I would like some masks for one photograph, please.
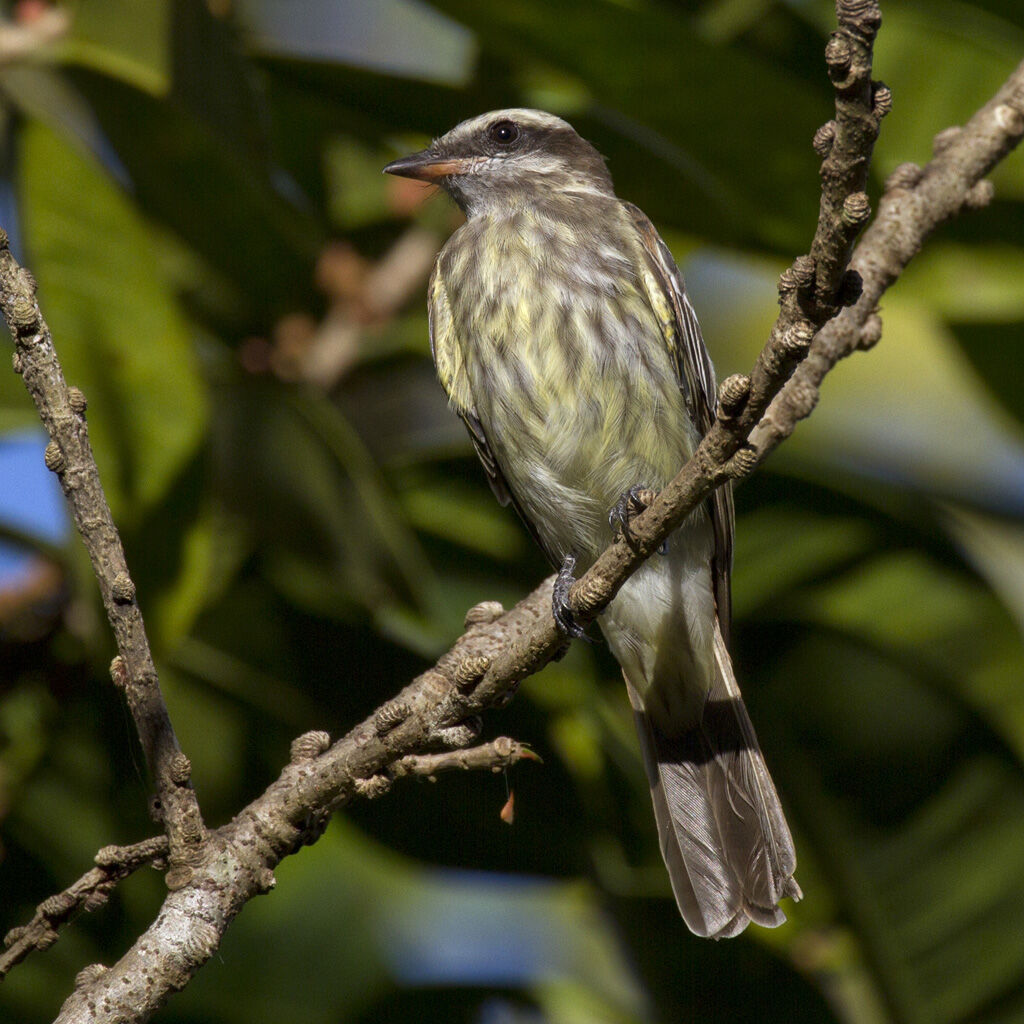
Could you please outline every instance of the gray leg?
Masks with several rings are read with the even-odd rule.
[[[626,543],[632,545],[634,538],[630,529],[630,520],[645,510],[656,495],[655,491],[645,485],[638,484],[623,492],[619,499],[609,512],[608,521],[613,530],[618,526]],[[668,544],[667,539],[659,548],[659,553],[663,555],[667,554]]]
[[[567,554],[559,571],[553,588],[552,601],[553,616],[561,632],[572,639],[582,639],[591,643],[595,642],[586,633],[584,627],[579,625],[569,604],[569,591],[575,581],[574,572],[577,564],[575,556]]]

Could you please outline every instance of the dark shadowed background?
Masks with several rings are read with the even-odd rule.
[[[316,0],[80,0],[57,12],[40,2],[9,4],[0,32],[0,221],[34,275],[69,380],[88,395],[91,439],[124,540],[167,698],[209,824],[223,823],[276,776],[294,734],[313,727],[343,733],[449,646],[472,603],[520,598],[549,571],[510,511],[500,509],[433,377],[427,342],[425,281],[432,254],[459,218],[420,184],[383,178],[380,167],[469,116],[504,105],[540,106],[565,116],[607,156],[620,193],[651,215],[679,260],[720,375],[748,369],[774,317],[776,275],[809,244],[818,207],[817,162],[809,141],[833,103],[821,54],[833,17],[826,1]],[[882,344],[836,369],[813,416],[737,494],[736,667],[796,837],[804,899],[785,927],[715,944],[689,936],[668,893],[624,689],[605,649],[576,646],[485,725],[531,744],[545,760],[510,773],[407,783],[338,817],[322,841],[279,867],[277,891],[245,908],[217,955],[158,1018],[171,1024],[463,1021],[483,1024],[687,1021],[1011,1022],[1024,1020],[1024,249],[1024,160],[1013,156],[995,172],[996,202],[941,231],[885,300]],[[31,405],[15,374],[4,372],[0,390],[0,933],[89,868],[96,849],[149,836],[148,788],[131,722],[106,674],[113,648],[83,550],[69,536]],[[934,133],[968,118],[1024,55],[1024,30],[1017,0],[885,2],[874,67],[895,96],[876,153],[874,187],[902,161],[926,162]],[[0,984],[0,1019],[29,1023],[51,1020],[84,965],[115,960],[159,908],[163,879],[147,869]],[[512,787],[515,825],[498,818]]]

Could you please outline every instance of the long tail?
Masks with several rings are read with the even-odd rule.
[[[803,895],[793,877],[796,861],[792,838],[749,717],[742,700],[725,644],[716,623],[715,649],[716,675],[700,725],[679,737],[666,737],[653,725],[633,687],[627,681],[652,794],[661,847],[679,909],[687,926],[698,936],[723,938],[738,935],[750,921],[769,927],[779,926],[786,918],[778,903],[783,896],[798,899]]]

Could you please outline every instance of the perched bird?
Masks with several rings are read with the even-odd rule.
[[[637,207],[617,199],[603,157],[564,120],[540,111],[509,108],[464,121],[421,152],[390,163],[385,172],[440,184],[468,216],[437,257],[429,288],[431,346],[438,374],[452,406],[465,423],[498,500],[514,506],[558,572],[554,617],[567,635],[583,634],[566,602],[574,571],[588,567],[621,528],[628,538],[628,517],[679,471],[713,420],[716,400],[714,371],[674,259],[649,220]],[[597,621],[625,676],[649,779],[662,851],[682,918],[695,934],[718,938],[736,935],[751,921],[770,927],[784,922],[780,898],[800,898],[792,839],[735,678],[727,648],[733,520],[731,492],[724,487],[670,536],[666,549],[640,566]]]

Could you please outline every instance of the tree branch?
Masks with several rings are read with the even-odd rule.
[[[108,846],[98,852],[95,859],[97,865],[64,891],[48,898],[37,907],[35,915],[28,924],[11,929],[4,937],[4,952],[0,954],[0,981],[17,964],[35,950],[45,950],[58,940],[58,928],[80,912],[96,910],[107,902],[110,893],[119,882],[147,863],[156,866],[167,856],[169,846],[166,836],[161,835],[127,847]]]
[[[129,575],[121,541],[109,509],[88,438],[85,395],[77,388],[67,386],[51,337],[36,300],[36,283],[30,272],[21,269],[11,253],[7,234],[0,229],[0,309],[15,342],[13,368],[21,375],[51,439],[45,451],[46,466],[58,476],[76,526],[88,551],[119,652],[110,669],[115,683],[124,690],[155,783],[163,823],[170,841],[170,864],[187,863],[204,841],[205,829],[190,778],[190,764],[178,744],[159,685],[133,583]]]
[[[870,349],[880,338],[882,325],[876,309],[881,298],[935,229],[963,211],[983,207],[992,199],[993,187],[983,177],[1024,138],[1024,65],[1022,61],[992,99],[973,116],[965,127],[945,129],[934,138],[934,158],[923,169],[912,163],[902,164],[888,177],[876,216],[850,262],[863,281],[863,292],[857,302],[829,324],[816,337],[808,355],[773,402],[749,439],[759,461],[792,432],[797,422],[813,410],[824,377],[838,361],[856,351]]]
[[[390,774],[395,778],[407,775],[423,776],[432,781],[442,772],[456,770],[470,771],[487,770],[498,772],[523,760],[541,761],[540,757],[527,746],[508,737],[501,736],[488,743],[469,748],[432,754],[408,755],[393,763],[390,768]]]

